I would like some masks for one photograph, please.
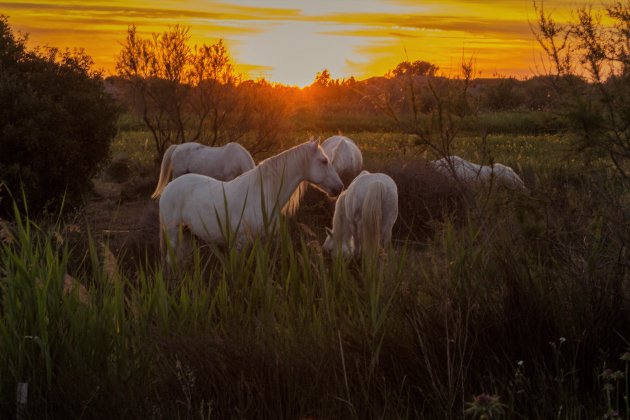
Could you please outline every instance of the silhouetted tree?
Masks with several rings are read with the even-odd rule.
[[[239,86],[239,91],[243,102],[247,104],[244,110],[248,116],[247,124],[248,134],[246,138],[247,147],[252,155],[274,151],[283,140],[283,136],[287,130],[287,122],[289,114],[289,107],[287,99],[287,88],[283,86],[275,86],[263,79],[255,81],[246,81]]]
[[[28,204],[30,214],[39,213],[48,204],[52,205],[59,204],[65,193],[66,200],[74,198],[90,187],[92,178],[107,158],[111,141],[115,135],[118,109],[112,97],[105,92],[103,80],[100,73],[91,70],[92,60],[81,50],[61,52],[54,48],[26,49],[26,35],[16,35],[10,27],[6,16],[0,16],[0,179],[10,190],[19,203]],[[5,191],[0,191],[0,207],[6,214],[12,205]],[[24,189],[27,203],[22,203],[20,188]]]
[[[244,116],[238,113],[239,103],[235,89],[241,79],[235,72],[226,48],[222,40],[210,46],[204,44],[200,47],[189,47],[189,29],[177,25],[162,33],[154,33],[150,40],[139,37],[135,25],[128,28],[127,36],[117,62],[117,72],[127,83],[128,98],[133,110],[141,116],[152,134],[157,151],[160,157],[169,145],[194,140],[214,145],[236,140],[243,134],[244,126],[238,119]]]
[[[487,86],[484,92],[483,102],[484,108],[495,111],[501,111],[515,109],[524,103],[524,98],[522,93],[518,88],[518,84],[517,80],[513,78],[499,77],[497,80]]]
[[[412,62],[404,61],[400,63],[392,70],[388,74],[392,77],[396,77],[408,75],[415,76],[434,76],[439,69],[439,67],[426,61],[417,60]]]
[[[218,42],[209,46],[204,44],[196,50],[192,58],[192,67],[189,74],[189,83],[193,88],[191,100],[191,111],[195,113],[197,126],[191,139],[205,138],[207,143],[214,146],[230,141],[234,141],[241,137],[247,129],[246,115],[242,111],[241,106],[248,106],[240,101],[236,89],[241,80],[241,76],[236,74],[223,39]],[[222,136],[221,130],[224,130],[229,127],[229,132]]]
[[[184,105],[189,94],[187,87],[182,84],[185,79],[191,55],[191,51],[187,44],[190,37],[187,29],[176,26],[161,34],[153,34],[152,39],[143,39],[137,33],[135,26],[130,26],[128,30],[126,39],[116,65],[118,73],[128,83],[126,93],[134,111],[140,115],[152,134],[157,151],[161,157],[169,143],[181,143],[185,137]]]
[[[628,182],[630,175],[627,163],[630,159],[630,67],[630,2],[624,1],[605,8],[605,12],[598,12],[589,7],[577,10],[574,21],[567,24],[560,24],[540,6],[534,2],[537,18],[536,37],[549,59],[545,71],[552,76],[552,88],[564,98],[563,115],[571,125],[576,150],[607,157]],[[602,18],[605,13],[611,23],[603,23]]]
[[[312,85],[314,87],[326,87],[330,86],[333,82],[332,78],[328,70],[326,69],[325,69],[320,72],[317,73]]]

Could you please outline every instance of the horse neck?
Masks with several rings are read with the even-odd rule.
[[[301,182],[305,180],[304,171],[305,155],[306,151],[302,146],[298,146],[261,162],[256,168],[260,177],[256,177],[259,183],[262,178],[262,183],[265,193],[265,201],[270,211],[276,204],[278,209],[282,209],[296,191]]]
[[[332,162],[337,162],[340,158],[344,156],[343,152],[346,147],[345,141],[342,138],[332,150],[330,158]]]

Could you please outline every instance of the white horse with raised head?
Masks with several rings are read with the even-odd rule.
[[[180,229],[185,228],[191,233],[205,242],[221,245],[227,244],[227,232],[231,235],[237,248],[268,232],[269,227],[274,228],[281,210],[291,200],[299,199],[298,186],[304,181],[314,184],[330,195],[335,196],[342,191],[343,185],[323,150],[316,141],[308,141],[263,161],[257,166],[231,181],[223,182],[210,177],[196,174],[185,174],[175,179],[167,185],[160,197],[159,204],[161,247],[164,257],[167,243],[173,247],[177,258],[181,258]]]
[[[493,181],[496,185],[512,189],[526,191],[528,190],[521,178],[517,175],[513,169],[508,166],[498,163],[491,165],[479,165],[468,161],[458,156],[449,156],[438,160],[432,161],[433,168],[448,177],[453,178],[467,185],[474,187],[488,186]]]
[[[206,146],[195,142],[188,142],[171,146],[165,152],[162,160],[160,174],[157,186],[151,197],[155,199],[159,197],[172,175],[173,179],[187,173],[206,175],[221,181],[230,181],[245,172],[255,167],[255,163],[249,152],[240,144],[232,142],[219,147]]]
[[[392,178],[385,174],[362,171],[342,194],[338,197],[333,218],[332,229],[326,228],[327,236],[323,246],[324,250],[331,253],[340,248],[344,256],[357,256],[366,251],[374,251],[386,246],[391,242],[392,228],[398,216],[398,194],[397,187]]]
[[[344,184],[346,189],[355,177],[360,173],[363,165],[362,153],[358,147],[350,138],[341,135],[337,135],[328,138],[322,143],[322,147],[331,160],[334,167]]]

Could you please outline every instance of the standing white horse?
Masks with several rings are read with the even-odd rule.
[[[231,142],[219,147],[212,147],[193,142],[171,145],[166,151],[162,160],[159,181],[151,198],[157,199],[170,179],[171,175],[175,178],[187,173],[194,173],[209,176],[221,181],[230,181],[245,172],[255,167],[255,163],[249,152],[240,144]]]
[[[332,230],[326,227],[327,235],[323,248],[328,252],[332,252],[340,247],[344,256],[358,256],[363,252],[376,250],[389,244],[391,240],[393,226],[398,216],[398,196],[397,187],[392,178],[385,174],[362,171],[339,197],[336,203],[333,219]]]
[[[207,242],[222,245],[227,243],[226,234],[228,230],[238,249],[255,237],[264,235],[269,226],[274,226],[282,208],[292,199],[300,199],[296,191],[300,182],[307,181],[321,188],[329,195],[336,196],[342,191],[343,185],[323,150],[316,141],[309,141],[263,161],[259,165],[231,181],[223,182],[206,176],[195,174],[185,174],[175,179],[166,186],[159,201],[161,248],[164,256],[167,242],[172,245],[177,258],[181,258],[181,246],[178,235],[181,227],[185,227],[192,234]]]
[[[495,162],[492,166],[480,165],[468,161],[458,156],[449,156],[438,160],[432,161],[433,167],[439,172],[449,177],[453,177],[467,185],[478,187],[490,184],[493,179],[496,184],[511,189],[517,189],[527,191],[524,183],[512,168]]]
[[[338,135],[327,138],[322,144],[322,147],[331,160],[334,167],[344,184],[347,188],[355,177],[360,173],[363,165],[363,160],[361,152],[357,145],[348,137]]]

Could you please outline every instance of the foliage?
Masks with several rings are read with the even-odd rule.
[[[315,86],[323,87],[327,87],[334,83],[328,70],[326,69],[325,69],[320,72],[317,73],[312,85]]]
[[[605,8],[606,18],[612,23],[603,23],[604,12],[586,8],[576,10],[574,21],[567,24],[560,24],[541,6],[534,5],[537,15],[536,37],[548,57],[547,72],[553,76],[553,86],[565,99],[562,109],[573,137],[576,150],[589,156],[604,156],[630,182],[628,163],[630,159],[630,106],[627,100],[630,89],[630,56],[628,50],[630,39],[630,2],[619,1]]]
[[[73,198],[90,187],[92,178],[108,155],[109,145],[116,132],[117,107],[112,99],[104,90],[103,81],[100,74],[91,70],[92,60],[81,50],[61,52],[53,48],[29,50],[26,46],[26,36],[14,33],[11,29],[7,17],[1,16],[0,21],[0,110],[0,173],[1,179],[21,205],[27,205],[32,215],[41,212],[46,204],[59,204],[62,196]],[[6,214],[11,205],[11,199],[6,197],[6,188],[2,193],[2,212]],[[22,202],[21,194],[22,188],[27,202]]]
[[[390,77],[411,76],[435,76],[440,67],[433,64],[425,61],[419,60],[413,61],[415,62],[404,61],[400,63],[392,70],[386,75]]]
[[[244,137],[243,143],[245,143],[249,152],[254,155],[276,151],[279,144],[285,140],[290,112],[288,101],[283,97],[286,93],[286,87],[272,85],[263,79],[253,82],[249,81],[242,83],[239,87],[239,93],[242,101],[247,104],[245,108],[247,113],[247,124],[248,132]]]
[[[511,110],[516,108],[524,102],[522,95],[517,89],[517,84],[514,78],[499,77],[497,83],[488,87],[484,93],[483,102],[483,106],[487,109],[494,111]]]

